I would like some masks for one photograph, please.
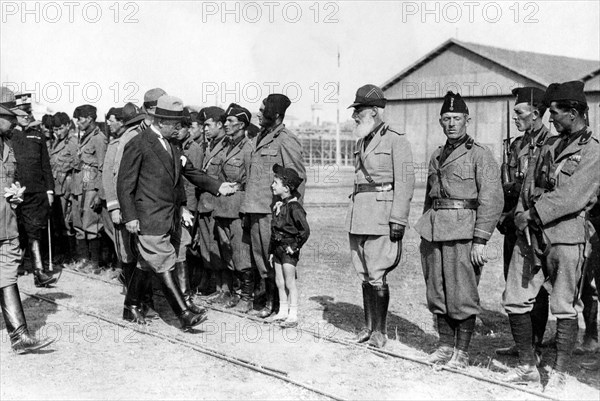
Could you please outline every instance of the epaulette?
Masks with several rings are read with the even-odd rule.
[[[387,132],[391,132],[401,136],[405,135],[406,134],[397,131],[393,129],[388,126],[383,130],[385,131],[380,135],[382,136]]]
[[[598,143],[598,138],[594,137],[592,131],[588,129],[585,133],[581,135],[578,145],[584,145],[588,143],[592,138],[596,140]]]

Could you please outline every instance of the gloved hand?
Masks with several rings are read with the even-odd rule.
[[[393,242],[401,241],[403,238],[405,231],[405,226],[402,225],[397,223],[389,223],[390,229],[390,240]]]

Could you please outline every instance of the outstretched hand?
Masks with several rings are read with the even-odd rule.
[[[219,189],[219,193],[224,196],[228,196],[233,194],[237,191],[238,185],[237,183],[225,182],[223,182],[220,187]]]

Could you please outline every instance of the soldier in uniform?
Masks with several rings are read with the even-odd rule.
[[[83,262],[91,261],[93,268],[97,268],[100,257],[100,233],[103,227],[101,216],[101,200],[103,196],[102,175],[103,166],[107,144],[106,138],[96,123],[96,107],[89,105],[82,105],[75,109],[74,114],[79,128],[78,157],[79,166],[74,175],[72,195],[72,210],[73,224],[76,234],[77,258]]]
[[[402,240],[408,224],[410,205],[414,189],[414,170],[411,147],[405,136],[384,122],[383,112],[387,102],[381,88],[368,84],[359,88],[356,93],[355,102],[349,107],[354,109],[352,116],[356,123],[356,132],[360,137],[355,154],[355,171],[354,188],[346,219],[346,227],[348,231],[352,263],[362,283],[362,292],[366,327],[352,339],[358,343],[367,342],[377,348],[384,347],[387,341],[387,314],[390,296],[390,290],[385,278],[399,263],[402,250]]]
[[[447,92],[440,113],[440,124],[447,138],[446,144],[435,150],[430,159],[424,211],[415,228],[422,238],[420,248],[429,310],[436,316],[439,344],[437,350],[427,358],[428,362],[436,364],[444,363],[453,368],[467,368],[469,363],[468,349],[475,326],[476,317],[480,312],[478,288],[482,268],[487,261],[485,249],[503,210],[503,195],[499,167],[491,151],[478,143],[466,133],[470,119],[468,108],[460,94]]]
[[[46,338],[40,338],[30,335],[21,302],[17,281],[17,271],[21,254],[19,243],[19,236],[17,224],[16,207],[23,199],[14,190],[17,183],[15,179],[16,167],[16,162],[13,150],[8,136],[16,124],[16,114],[4,106],[0,106],[0,188],[8,188],[14,192],[9,196],[3,192],[0,198],[0,304],[13,351],[23,353],[33,351],[47,346],[53,341]]]
[[[542,119],[547,107],[543,103],[545,91],[534,87],[515,88],[512,93],[516,96],[513,119],[518,130],[525,134],[516,138],[510,145],[509,159],[506,166],[503,166],[504,211],[497,226],[498,230],[504,235],[503,253],[504,261],[504,276],[506,280],[513,251],[517,238],[517,232],[514,222],[514,215],[525,176],[531,163],[535,163],[542,145],[550,135],[548,128],[543,124]],[[548,291],[542,286],[531,311],[532,325],[534,329],[534,343],[536,347],[536,353],[541,354],[542,342],[548,317]],[[496,354],[503,355],[518,356],[517,346],[513,345],[509,347],[497,349]]]
[[[53,215],[55,243],[60,247],[64,256],[70,257],[75,251],[75,237],[70,223],[71,195],[71,190],[74,170],[78,167],[77,144],[69,135],[70,120],[67,114],[63,112],[58,112],[53,117],[53,131],[54,139],[49,150],[50,163],[52,168],[55,186],[54,191]]]
[[[600,178],[599,142],[586,125],[587,104],[581,81],[573,81],[560,84],[551,84],[546,91],[545,102],[550,113],[550,119],[559,134],[548,139],[541,149],[539,157],[531,173],[527,175],[519,204],[515,213],[515,224],[520,233],[513,254],[513,260],[524,259],[523,264],[511,263],[503,296],[503,306],[508,314],[512,333],[519,352],[519,364],[516,370],[508,374],[505,380],[509,382],[538,384],[541,380],[535,364],[532,345],[532,324],[530,315],[535,297],[546,280],[552,285],[550,300],[550,310],[557,319],[557,351],[552,372],[544,392],[559,393],[565,385],[565,373],[578,335],[578,284],[581,278],[586,245],[589,239],[586,214],[596,202]]]
[[[283,123],[286,111],[291,103],[288,97],[282,94],[271,94],[262,101],[258,115],[261,131],[251,142],[252,147],[250,165],[247,173],[246,194],[239,212],[245,215],[244,229],[250,233],[252,258],[261,278],[265,280],[266,304],[264,308],[256,313],[260,318],[266,318],[276,311],[276,303],[277,289],[275,283],[275,273],[269,262],[269,247],[271,236],[272,205],[274,204],[274,196],[271,190],[274,174],[272,169],[275,164],[294,169],[304,181],[297,190],[303,198],[306,179],[306,172],[303,160],[302,145],[295,135],[285,128]]]
[[[24,249],[27,243],[32,258],[34,273],[34,282],[37,287],[43,287],[55,283],[57,278],[45,272],[42,260],[42,242],[46,237],[46,232],[54,197],[54,181],[45,136],[38,130],[39,122],[34,121],[32,116],[18,107],[12,110],[17,114],[18,125],[12,135],[12,145],[17,164],[17,173],[21,184],[26,188],[22,203],[18,210],[19,228],[22,240],[21,245]],[[24,106],[28,111],[26,102]]]
[[[220,252],[223,261],[222,272],[223,281],[227,281],[231,285],[233,281],[231,275],[236,274],[240,282],[241,297],[233,296],[225,306],[246,314],[253,309],[253,301],[254,279],[251,258],[249,233],[243,230],[240,210],[245,194],[247,168],[250,162],[251,145],[244,132],[250,123],[251,113],[246,109],[232,102],[225,113],[225,126],[226,136],[224,140],[224,151],[219,154],[219,179],[226,182],[234,182],[238,184],[238,192],[230,197],[218,199],[213,212]]]
[[[231,300],[231,288],[228,283],[222,281],[220,272],[222,262],[215,231],[215,226],[213,214],[215,199],[213,195],[207,192],[201,192],[199,198],[197,209],[196,225],[194,229],[195,235],[193,247],[199,251],[204,282],[198,288],[205,288],[209,274],[213,274],[216,278],[216,292],[207,298],[207,302],[226,303]],[[209,142],[205,150],[201,170],[213,178],[218,178],[220,166],[218,156],[224,149],[223,139],[225,138],[224,121],[224,110],[218,107],[211,106],[201,110],[205,134]]]

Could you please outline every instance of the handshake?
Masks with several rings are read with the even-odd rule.
[[[232,195],[237,192],[240,188],[240,184],[236,182],[223,182],[220,187],[219,190],[219,194],[223,196],[228,196]]]

